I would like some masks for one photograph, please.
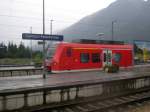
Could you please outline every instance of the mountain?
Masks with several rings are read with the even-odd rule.
[[[111,40],[112,38],[112,20],[114,24],[114,40],[131,40],[129,41],[136,40],[150,40],[150,0],[147,1],[143,0],[116,0],[116,1],[109,5],[108,7],[93,14],[85,17],[76,23],[69,27],[65,29],[61,32],[64,35],[65,39],[65,40],[69,41],[73,39],[98,39]],[[104,33],[104,35],[100,37],[100,36],[96,35],[100,33]]]

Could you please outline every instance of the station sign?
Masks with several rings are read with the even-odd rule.
[[[55,35],[41,34],[35,34],[27,33],[23,33],[22,35],[22,39],[33,40],[43,40],[56,41],[63,41],[63,35]]]

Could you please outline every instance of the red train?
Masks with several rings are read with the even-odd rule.
[[[60,43],[48,49],[46,62],[46,66],[49,71],[55,72],[59,72],[84,70],[88,70],[101,69],[106,66],[111,65],[117,64],[120,67],[126,67],[133,66],[133,46],[128,44],[121,45],[117,44],[91,44],[73,43]]]

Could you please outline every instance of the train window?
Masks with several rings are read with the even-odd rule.
[[[92,61],[93,63],[97,63],[100,62],[100,53],[93,53],[92,56]]]
[[[118,63],[119,62],[121,61],[121,54],[119,53],[115,53],[113,59],[114,57],[114,61]]]
[[[66,55],[69,57],[73,56],[72,55],[72,48],[67,48]]]
[[[49,47],[46,54],[46,58],[51,60],[52,59],[54,55],[56,50],[57,44],[53,44],[55,45],[51,45],[50,48]]]
[[[83,63],[88,63],[89,61],[89,53],[81,53],[80,56],[80,61]]]

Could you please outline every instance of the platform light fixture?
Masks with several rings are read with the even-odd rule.
[[[51,19],[50,22],[50,33],[52,36],[53,31],[52,33],[53,29],[53,21],[55,20]]]
[[[103,35],[104,37],[104,33],[97,33],[96,36],[100,37],[101,39]]]
[[[117,23],[117,20],[113,20],[112,23],[112,41],[114,41],[114,24]]]

